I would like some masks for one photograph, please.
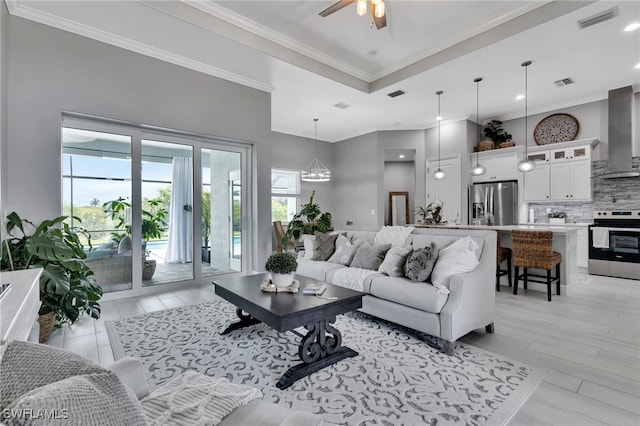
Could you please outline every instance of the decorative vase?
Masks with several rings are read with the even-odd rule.
[[[153,276],[155,272],[157,264],[156,260],[150,259],[152,260],[146,260],[143,265],[142,281],[143,280],[150,280]]]
[[[564,224],[565,222],[565,218],[549,218],[549,223],[552,224]]]
[[[294,278],[294,273],[287,274],[283,274],[275,273],[272,272],[271,275],[273,284],[277,287],[287,287],[291,286],[292,283]]]

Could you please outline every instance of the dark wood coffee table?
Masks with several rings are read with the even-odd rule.
[[[302,290],[307,284],[319,282],[317,280],[297,275],[296,279],[301,283],[299,293],[275,293],[265,292],[260,289],[261,283],[270,277],[268,273],[214,280],[215,293],[236,306],[236,311],[240,320],[227,326],[220,334],[226,334],[235,330],[262,322],[280,332],[291,331],[301,337],[298,353],[302,363],[289,368],[276,385],[280,390],[290,386],[298,380],[345,358],[357,356],[357,352],[343,345],[341,333],[332,325],[338,315],[353,311],[361,307],[364,293],[328,284],[321,298],[311,295],[303,295]],[[308,331],[304,336],[293,329],[304,326]]]

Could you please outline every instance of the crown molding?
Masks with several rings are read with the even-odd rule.
[[[334,58],[295,40],[219,5],[210,0],[202,0],[198,1],[188,0],[179,0],[180,2],[213,16],[274,43],[315,60],[368,83],[373,80],[373,75]],[[257,46],[250,46],[256,48],[260,48]],[[293,62],[293,65],[300,65]]]
[[[265,92],[272,93],[276,88],[270,84],[249,78],[197,61],[142,43],[105,31],[35,9],[29,6],[29,2],[22,0],[5,0],[10,14],[102,42],[157,59],[242,85]]]

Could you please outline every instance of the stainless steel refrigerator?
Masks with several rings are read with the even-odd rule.
[[[518,198],[517,191],[517,181],[505,181],[501,182],[481,183],[472,184],[469,189],[469,225],[510,225],[517,224],[518,220],[517,215],[518,214],[517,203]]]

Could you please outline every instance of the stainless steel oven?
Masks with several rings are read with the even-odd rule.
[[[630,210],[626,211],[594,211],[594,224],[589,226],[589,273],[599,275],[636,279],[640,280],[640,211]]]

